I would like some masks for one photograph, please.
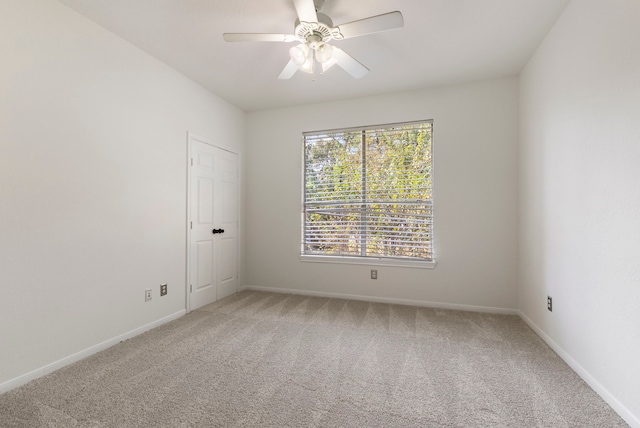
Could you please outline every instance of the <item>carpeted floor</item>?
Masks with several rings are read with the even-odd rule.
[[[0,427],[439,427],[624,427],[628,426],[518,317],[261,292],[243,291],[0,396]]]

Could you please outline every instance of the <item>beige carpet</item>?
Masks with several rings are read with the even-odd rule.
[[[0,396],[0,427],[445,427],[614,427],[627,426],[578,376],[517,317],[302,296],[244,291]]]

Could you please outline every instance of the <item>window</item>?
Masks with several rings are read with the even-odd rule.
[[[304,133],[304,178],[302,252],[303,260],[408,265],[423,267],[433,266],[432,139],[432,121],[426,121],[361,128]]]

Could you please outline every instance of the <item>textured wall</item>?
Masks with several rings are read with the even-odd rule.
[[[520,275],[519,306],[523,313],[566,353],[609,401],[620,411],[635,414],[635,423],[640,426],[640,321],[640,129],[640,2],[627,0],[579,0],[571,3],[520,76]],[[553,296],[554,313],[546,311],[546,295]]]
[[[0,384],[175,313],[185,308],[186,175],[187,131],[197,133],[221,145],[242,151],[244,132],[244,114],[166,66],[53,0],[3,0],[0,7],[0,180]],[[159,283],[169,283],[169,295],[159,299]],[[154,289],[154,300],[144,303],[144,288]]]
[[[472,84],[338,102],[256,112],[247,114],[247,235],[250,243],[247,247],[247,285],[310,292],[332,293],[359,296],[511,309],[516,308],[517,229],[517,82],[514,77]],[[434,119],[434,161],[435,247],[437,266],[433,269],[377,267],[379,280],[368,279],[371,266],[300,262],[302,132],[327,129],[418,120]]]

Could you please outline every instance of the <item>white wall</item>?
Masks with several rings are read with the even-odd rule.
[[[640,426],[640,86],[640,3],[636,0],[573,0],[520,76],[520,270],[519,309],[544,337],[631,423]],[[546,310],[546,295],[553,296],[554,309],[551,313]]]
[[[0,391],[21,382],[25,375],[107,341],[154,322],[179,314],[185,307],[186,173],[187,131],[195,132],[227,148],[243,151],[245,114],[142,52],[53,0],[3,0],[0,5],[0,249]],[[159,298],[159,284],[168,282],[169,295]],[[153,301],[144,303],[144,288],[153,288]]]
[[[248,240],[246,282],[249,286],[275,288],[307,293],[332,293],[345,295],[430,302],[442,304],[514,309],[516,305],[517,255],[517,79],[508,78],[466,85],[298,107],[255,112],[247,114],[247,234]],[[435,246],[437,265],[435,269],[377,267],[379,280],[368,279],[371,266],[300,262],[302,132],[308,131],[417,120],[434,118],[434,154]]]

